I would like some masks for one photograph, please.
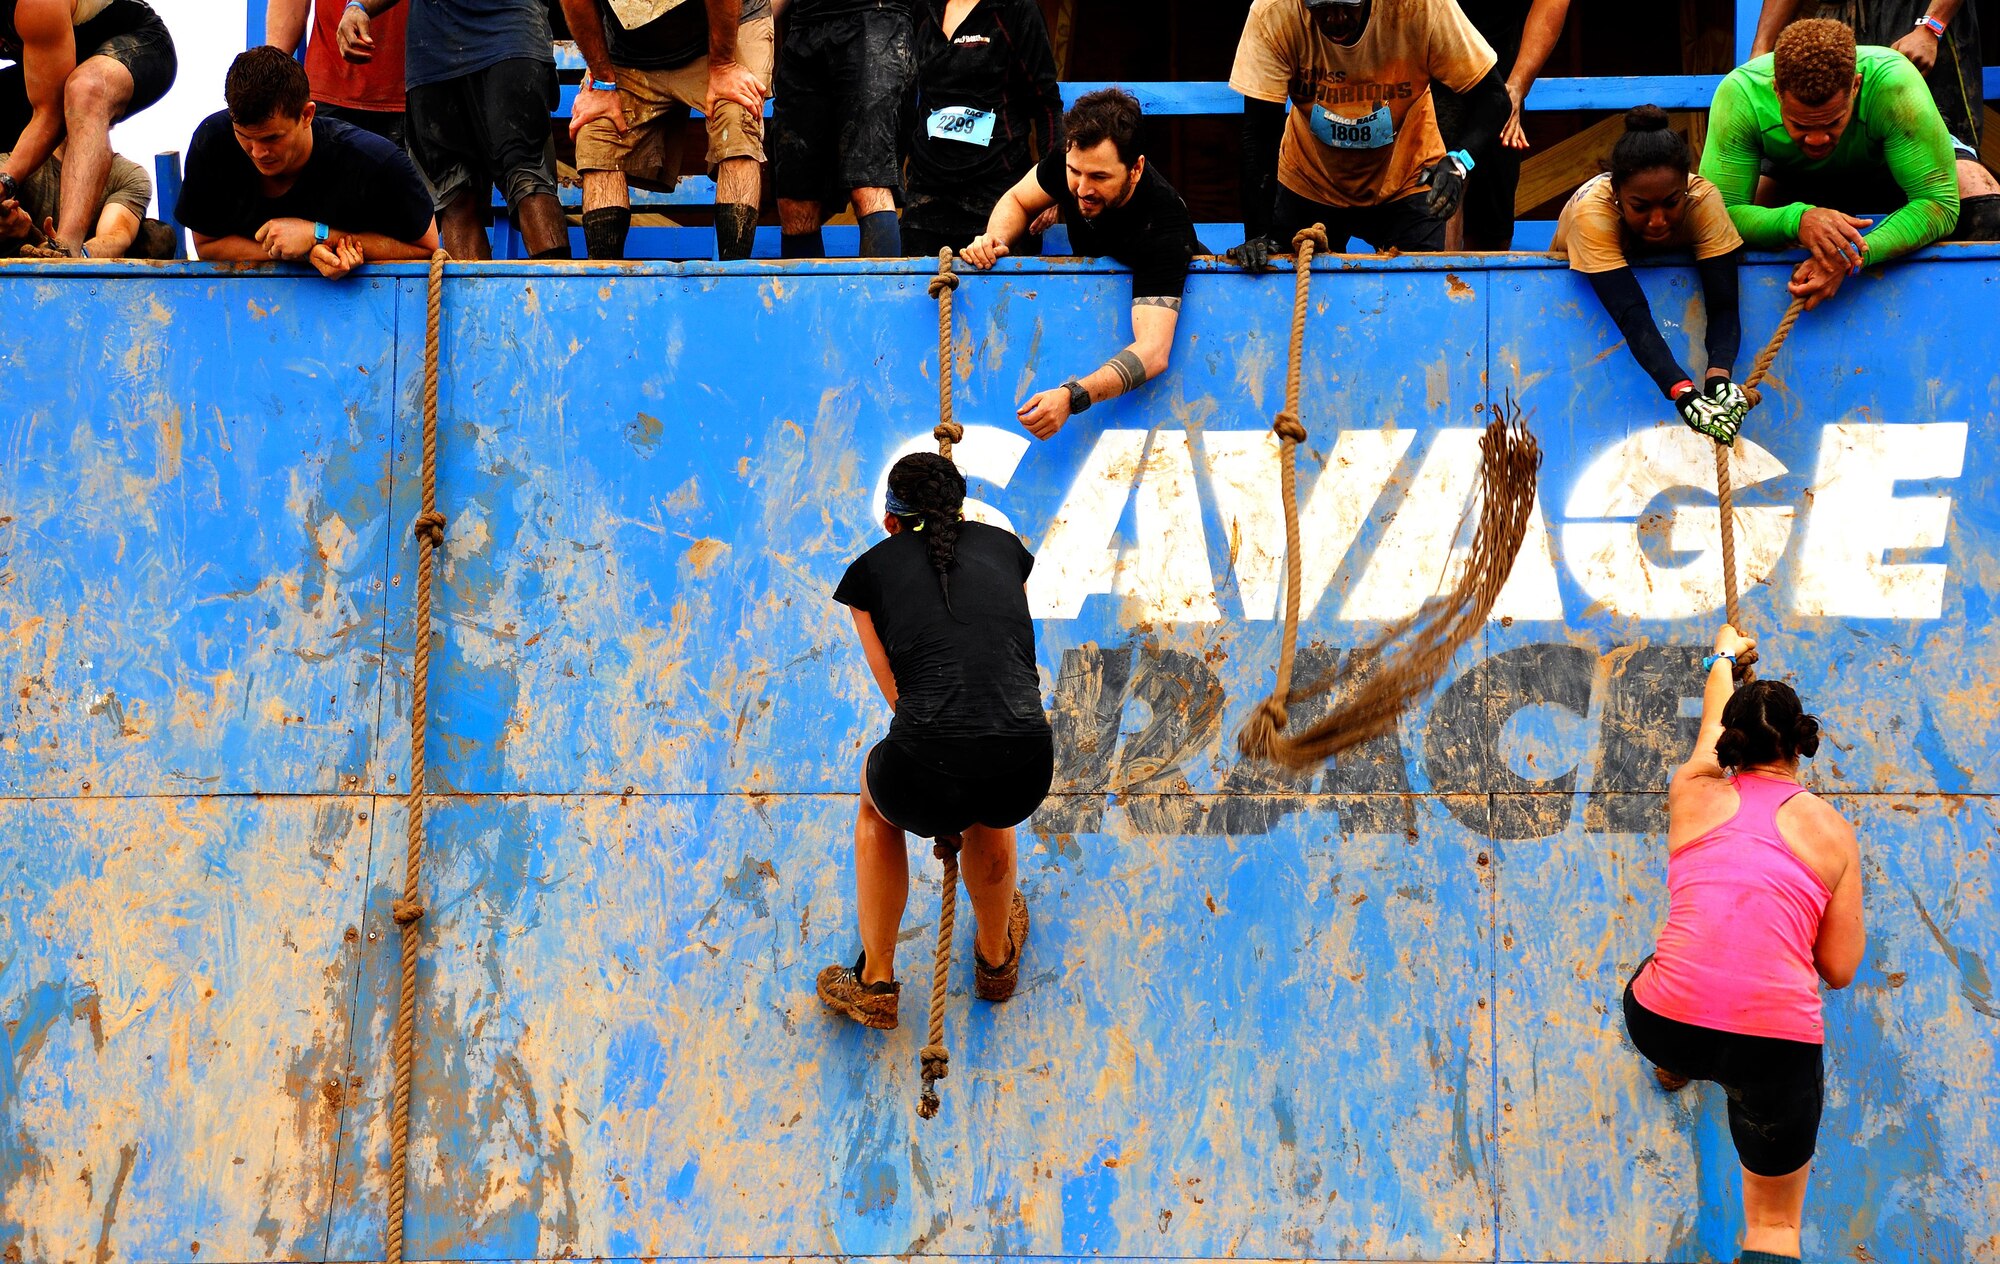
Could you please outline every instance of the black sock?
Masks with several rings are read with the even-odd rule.
[[[1981,195],[1962,199],[1959,217],[1955,229],[1946,239],[1955,241],[1989,241],[2000,240],[2000,195]]]
[[[887,258],[900,257],[902,253],[900,222],[894,209],[865,215],[858,217],[860,229],[860,256],[866,258]]]
[[[1775,1253],[1745,1249],[1740,1252],[1739,1264],[1800,1264],[1800,1257],[1783,1255]]]
[[[528,257],[532,260],[568,260],[573,258],[571,247],[567,239],[567,232],[565,232],[563,243],[543,251],[532,254]]]
[[[826,257],[822,236],[818,228],[807,233],[799,234],[783,234],[781,238],[781,257],[785,259],[818,259]]]
[[[759,210],[754,205],[717,202],[715,206],[715,229],[719,260],[748,259],[752,254]]]
[[[622,260],[625,256],[625,248],[632,216],[631,210],[627,207],[612,206],[586,210],[582,216],[582,225],[588,258],[594,260]]]

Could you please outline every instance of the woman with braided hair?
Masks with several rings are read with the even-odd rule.
[[[1800,1254],[1802,1213],[1823,1098],[1823,1024],[1819,983],[1842,989],[1852,982],[1865,948],[1860,861],[1855,831],[1839,812],[1799,784],[1799,760],[1816,754],[1820,728],[1789,685],[1768,679],[1733,688],[1733,668],[1754,661],[1754,643],[1725,623],[1707,660],[1701,724],[1692,754],[1669,786],[1668,877],[1670,908],[1654,954],[1642,963],[1623,995],[1628,1034],[1669,1092],[1697,1079],[1717,1081],[1727,1093],[1730,1130],[1742,1167],[1744,1213],[1743,1264],[1795,1264]]]
[[[909,882],[906,832],[929,838],[962,836],[962,876],[976,916],[975,993],[985,1001],[1006,1001],[1015,991],[1030,915],[1016,884],[1014,827],[1031,816],[1046,795],[1053,775],[1053,738],[1044,712],[1025,583],[1035,560],[1012,533],[962,518],[966,481],[951,461],[932,452],[902,457],[890,471],[883,525],[889,536],[852,563],[833,596],[849,608],[868,664],[894,715],[888,734],[865,759],[855,837],[857,907],[862,951],[853,966],[830,965],[818,975],[818,996],[829,1009],[874,1028],[895,1029],[898,1021],[894,955]]]

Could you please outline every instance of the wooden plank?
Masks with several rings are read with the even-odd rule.
[[[1551,199],[1564,195],[1598,172],[1600,160],[1623,131],[1623,118],[1614,115],[1528,158],[1523,164],[1515,201],[1515,212],[1517,216]]]

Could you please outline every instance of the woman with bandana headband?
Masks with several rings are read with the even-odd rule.
[[[850,609],[867,663],[894,715],[888,734],[869,751],[864,766],[855,833],[857,908],[862,950],[853,966],[829,965],[818,976],[818,996],[829,1009],[873,1028],[895,1029],[900,991],[893,959],[909,884],[906,834],[962,837],[961,871],[977,922],[973,985],[981,999],[1003,1002],[1015,993],[1030,914],[1016,883],[1015,827],[1035,812],[1048,792],[1053,772],[1053,738],[1044,712],[1025,583],[1035,559],[1010,532],[962,519],[965,479],[948,458],[921,452],[902,458],[890,471],[883,524],[888,536],[851,564],[833,597]]]

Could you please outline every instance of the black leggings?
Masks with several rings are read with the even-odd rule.
[[[1780,1177],[1798,1170],[1813,1158],[1824,1097],[1823,1047],[1818,1044],[1732,1033],[1688,1024],[1653,1013],[1637,1001],[1629,982],[1622,999],[1627,1030],[1640,1053],[1658,1067],[1690,1080],[1711,1080],[1727,1093],[1729,1129],[1744,1169],[1762,1177]]]
[[[1053,745],[1051,736],[906,741],[891,736],[874,746],[867,757],[865,775],[868,792],[881,816],[904,831],[928,838],[959,834],[974,824],[996,829],[1010,828],[1029,818],[1047,795],[1053,776]]]

